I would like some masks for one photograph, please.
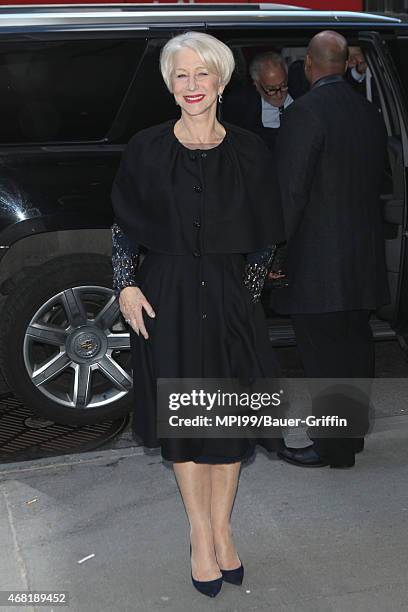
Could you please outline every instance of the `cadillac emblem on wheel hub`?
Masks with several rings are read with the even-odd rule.
[[[80,357],[85,358],[92,358],[97,354],[101,347],[101,343],[98,338],[94,334],[85,332],[80,334],[75,338],[74,345],[74,350]]]

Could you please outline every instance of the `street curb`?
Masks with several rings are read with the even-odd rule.
[[[61,456],[56,456],[4,464],[0,467],[0,480],[3,475],[15,473],[20,474],[24,472],[32,472],[51,468],[56,469],[74,465],[84,465],[96,463],[100,461],[106,463],[108,453],[109,455],[109,460],[112,461],[134,456],[139,456],[145,454],[141,446],[121,449],[110,449],[88,452],[74,453]]]

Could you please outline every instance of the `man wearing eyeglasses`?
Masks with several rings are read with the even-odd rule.
[[[256,133],[262,137],[272,152],[273,151],[283,115],[286,109],[294,100],[289,92],[287,66],[281,55],[275,51],[271,51],[255,56],[250,65],[249,72],[253,82],[252,86],[245,86],[226,96],[222,114],[224,119]]]
[[[277,53],[269,52],[255,57],[250,66],[250,74],[254,85],[261,98],[261,107],[262,125],[267,128],[278,129],[280,126],[281,118],[285,109],[294,101],[288,91],[288,78],[286,65],[281,55]]]

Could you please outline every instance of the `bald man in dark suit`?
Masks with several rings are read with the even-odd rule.
[[[386,156],[386,131],[378,109],[352,88],[343,77],[347,68],[348,48],[345,38],[334,31],[323,31],[311,39],[305,62],[305,73],[311,85],[310,91],[294,102],[285,114],[276,147],[287,244],[286,270],[289,286],[275,293],[274,306],[278,312],[290,314],[306,376],[311,379],[341,378],[351,380],[372,378],[374,374],[374,348],[369,320],[371,311],[389,302],[380,198],[381,184]],[[343,410],[351,425],[349,437],[340,435],[338,429],[332,436],[311,437],[315,443],[303,449],[283,448],[279,455],[283,460],[302,466],[353,467],[355,460],[355,452],[362,449],[368,425],[368,396],[362,394],[340,397],[334,393],[325,401],[314,401],[314,412],[329,415]]]

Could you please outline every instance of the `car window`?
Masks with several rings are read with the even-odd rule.
[[[105,136],[115,117],[130,83],[146,44],[145,39],[119,40],[100,40],[74,40],[39,42],[5,43],[0,44],[0,106],[2,120],[0,124],[0,143],[42,143],[46,142],[99,140]]]
[[[174,98],[167,88],[161,75],[159,62],[161,49],[167,41],[166,39],[151,39],[139,67],[137,73],[119,114],[112,129],[108,135],[108,140],[127,142],[133,134],[140,130],[180,116],[180,109],[175,103]]]

